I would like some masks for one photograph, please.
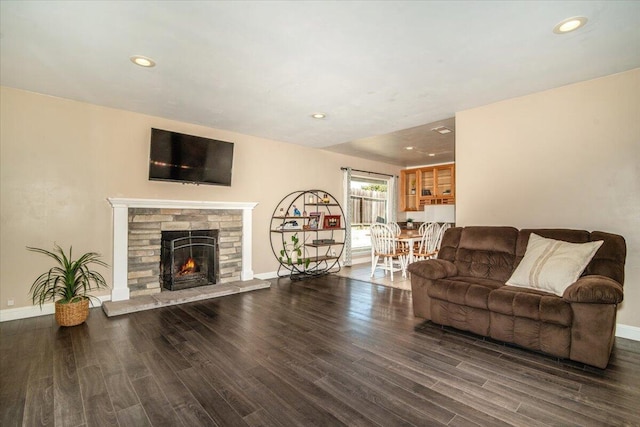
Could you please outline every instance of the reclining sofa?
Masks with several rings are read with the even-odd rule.
[[[511,227],[483,227],[454,227],[445,232],[437,258],[415,262],[409,265],[411,280],[414,315],[441,325],[448,326],[551,355],[602,368],[607,367],[615,335],[617,306],[623,299],[624,266],[626,254],[626,243],[622,236],[603,232],[565,229],[518,229]],[[549,291],[506,284],[524,257],[532,233],[544,238],[573,243],[602,242],[579,278],[558,295]]]

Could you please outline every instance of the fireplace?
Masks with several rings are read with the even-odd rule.
[[[113,209],[113,256],[111,301],[126,301],[132,297],[155,294],[160,292],[161,231],[173,231],[215,229],[219,230],[218,245],[219,263],[216,275],[216,284],[224,284],[253,279],[252,258],[252,213],[257,203],[249,202],[234,202],[112,198],[107,198]]]
[[[170,290],[177,290],[214,284],[219,281],[219,249],[218,238],[219,230],[161,231],[160,283],[163,288]]]

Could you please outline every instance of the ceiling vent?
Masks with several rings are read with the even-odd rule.
[[[432,131],[437,132],[443,135],[445,135],[453,132],[452,130],[448,128],[443,126],[441,126],[431,129]]]

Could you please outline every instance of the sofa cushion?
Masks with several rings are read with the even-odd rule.
[[[580,276],[598,249],[602,245],[602,241],[582,243],[571,243],[564,241],[545,238],[534,233],[530,234],[525,255],[513,273],[506,283],[507,285],[538,289],[555,293],[557,296],[562,296],[566,288],[575,282]]]
[[[527,348],[539,351],[562,358],[569,358],[572,347],[572,328],[551,323],[537,321],[530,319],[519,317],[510,316],[495,312],[490,312],[490,334],[491,338],[498,340],[512,343]]]
[[[546,292],[509,286],[504,286],[490,292],[488,298],[488,309],[494,312],[514,317],[520,317],[543,322],[552,323],[563,326],[571,326],[572,322],[572,313],[570,304],[566,301],[559,297]]]
[[[623,300],[623,290],[622,285],[609,277],[598,275],[588,275],[580,278],[573,284],[566,289],[563,298],[568,302],[588,303],[611,304],[620,304]]]
[[[528,244],[529,236],[533,233],[539,236],[551,239],[560,240],[573,243],[583,243],[591,241],[589,232],[584,230],[566,229],[556,228],[558,229],[524,229],[520,230],[516,248],[516,259],[513,267],[517,267],[524,256]]]
[[[424,260],[412,263],[408,267],[408,271],[412,274],[414,274],[424,278],[433,280],[451,276],[457,276],[457,270],[454,264],[448,261],[440,259],[427,260],[430,262]]]
[[[443,236],[437,258],[440,259],[449,261],[454,263],[458,245],[463,228],[461,227],[454,227],[446,230]]]
[[[488,310],[488,298],[491,291],[505,285],[502,282],[489,279],[484,279],[469,277],[465,277],[455,276],[457,277],[445,278],[436,280],[427,290],[429,297],[461,305]]]
[[[488,337],[490,328],[490,319],[491,313],[487,310],[454,303],[437,299],[431,299],[431,319],[434,323],[442,325],[449,326],[462,330],[469,331],[476,334]]]
[[[592,260],[587,267],[585,273],[591,275],[600,275],[608,277],[616,281],[622,286],[624,282],[624,276],[626,253],[626,244],[625,240],[622,236],[614,234],[599,231],[595,231],[590,234],[591,241],[601,240],[605,242],[596,253]]]
[[[515,251],[518,235],[518,230],[512,227],[465,227],[461,233],[456,254],[455,264],[460,276],[465,276],[498,280],[504,283],[512,273],[515,256]]]

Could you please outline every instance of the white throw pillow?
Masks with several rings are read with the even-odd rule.
[[[602,240],[584,243],[572,243],[550,239],[531,233],[523,259],[506,283],[507,285],[531,288],[554,293],[561,297],[565,290],[578,279],[603,242]]]

